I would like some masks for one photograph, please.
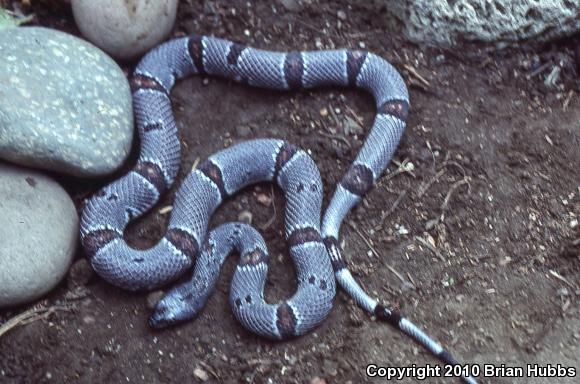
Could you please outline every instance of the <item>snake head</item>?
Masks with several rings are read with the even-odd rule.
[[[148,322],[149,326],[159,329],[164,328],[193,319],[199,312],[205,302],[200,306],[196,296],[191,293],[184,293],[177,290],[172,290],[158,302],[153,313]]]

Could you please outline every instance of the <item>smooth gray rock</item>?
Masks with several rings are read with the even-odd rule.
[[[396,2],[377,0],[387,4],[387,8],[404,23],[406,33],[412,41],[446,46],[461,42],[477,42],[507,44],[524,40],[547,41],[571,35],[580,31],[580,1],[576,0],[404,0]]]
[[[124,74],[114,61],[97,48],[82,40],[58,31],[36,27],[21,27],[0,30],[0,157],[18,164],[63,172],[78,176],[89,177],[109,174],[118,168],[129,154],[134,131],[131,95],[128,83]]]
[[[76,24],[86,38],[113,56],[119,59],[131,59],[143,54],[166,38],[172,29],[175,22],[178,0],[72,0],[71,4]]]
[[[6,164],[0,162],[0,308],[30,302],[49,292],[65,275],[69,267],[76,247],[78,235],[78,216],[74,205],[70,198],[60,185],[48,177],[28,169]]]

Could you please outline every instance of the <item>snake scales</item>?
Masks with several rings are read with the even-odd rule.
[[[192,280],[172,289],[159,303],[150,321],[151,326],[162,327],[191,318],[203,307],[214,284],[222,262],[233,249],[239,251],[240,259],[232,281],[230,300],[234,314],[244,327],[262,336],[274,339],[284,339],[304,334],[320,324],[329,315],[336,289],[334,280],[363,308],[401,331],[423,346],[442,362],[456,364],[456,360],[437,343],[395,311],[380,304],[360,287],[347,268],[338,246],[339,229],[344,218],[371,188],[390,160],[403,132],[408,112],[408,92],[400,75],[387,61],[369,52],[357,50],[341,50],[285,53],[260,50],[217,38],[194,35],[165,42],[145,56],[137,66],[130,81],[137,127],[141,143],[139,158],[134,168],[121,178],[106,186],[87,201],[81,218],[81,241],[95,271],[109,283],[127,290],[149,290],[168,284],[194,267]],[[324,86],[349,86],[364,89],[375,97],[377,112],[372,129],[353,163],[338,185],[321,222],[322,184],[317,166],[305,152],[284,141],[272,139],[252,140],[235,145],[211,156],[184,179],[176,195],[173,209],[166,234],[154,247],[146,250],[133,250],[123,239],[124,229],[131,220],[150,210],[173,183],[180,165],[180,146],[169,94],[176,80],[192,74],[214,75],[258,87],[280,90],[305,89]],[[298,286],[295,295],[280,303],[272,305],[264,301],[263,292],[268,256],[262,237],[252,228],[242,224],[225,224],[208,233],[209,218],[222,201],[246,186],[260,181],[273,181],[282,188],[286,199],[285,234],[297,273]],[[464,377],[465,382],[475,383],[474,378]]]

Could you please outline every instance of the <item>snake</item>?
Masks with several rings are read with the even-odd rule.
[[[192,270],[192,278],[175,286],[158,303],[148,323],[156,329],[192,319],[202,309],[214,286],[221,265],[228,254],[236,250],[240,256],[230,288],[230,303],[236,319],[248,330],[269,339],[282,340],[305,334],[321,324],[331,311],[337,283],[361,307],[377,319],[391,325],[422,346],[442,363],[455,365],[459,362],[438,343],[397,311],[372,298],[354,278],[341,254],[339,235],[341,224],[350,211],[374,185],[392,158],[404,131],[409,110],[408,90],[399,72],[385,59],[369,51],[356,49],[281,52],[262,50],[212,36],[192,35],[170,40],[153,49],[140,60],[129,79],[134,113],[140,144],[138,160],[129,172],[101,189],[85,201],[81,217],[80,236],[82,247],[96,273],[107,282],[119,288],[134,291],[153,290],[173,282]],[[185,177],[176,193],[166,232],[156,245],[144,250],[133,249],[124,239],[124,232],[129,222],[149,211],[172,185],[179,171],[181,151],[178,131],[172,110],[170,92],[176,81],[191,75],[215,76],[256,87],[281,91],[343,86],[365,90],[374,97],[376,110],[373,124],[358,154],[338,184],[326,209],[322,215],[323,186],[317,166],[305,151],[285,141],[277,139],[256,139],[235,144],[210,156]],[[261,235],[246,223],[227,223],[208,232],[209,219],[222,202],[242,189],[257,182],[273,182],[282,189],[285,199],[285,236],[296,271],[297,289],[291,297],[276,304],[266,303],[263,293],[267,272],[268,253]],[[476,383],[471,376],[462,376],[463,381]]]

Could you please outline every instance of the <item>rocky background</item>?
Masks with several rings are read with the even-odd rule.
[[[514,46],[522,42],[548,42],[572,36],[580,30],[580,2],[568,0],[413,0],[400,0],[402,1],[386,2],[388,7],[392,7],[395,15],[404,25],[404,32],[412,41],[434,45],[452,46],[461,43],[486,43],[496,47]]]

